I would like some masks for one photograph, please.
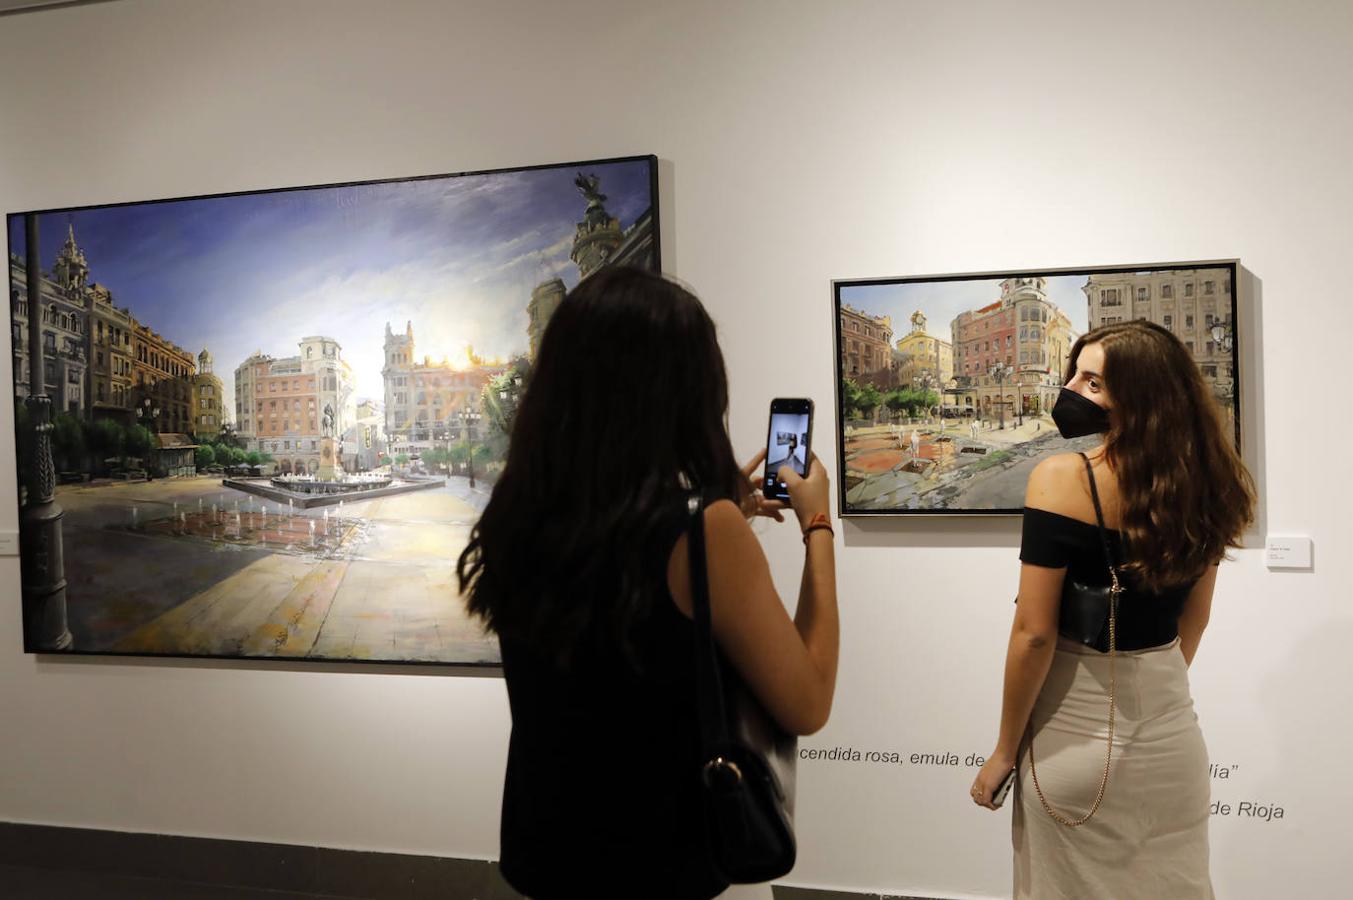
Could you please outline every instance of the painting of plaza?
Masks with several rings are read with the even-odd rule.
[[[843,515],[950,513],[1013,514],[1021,511],[1028,474],[1043,456],[1096,446],[1099,437],[1062,440],[1049,414],[1066,376],[1069,353],[1077,338],[1093,327],[1129,319],[1148,319],[1174,332],[1192,353],[1238,443],[1239,399],[1236,391],[1235,290],[1237,263],[1227,261],[1170,265],[834,282],[837,338],[840,508]]]
[[[7,217],[25,648],[37,652],[487,665],[501,662],[496,641],[465,614],[454,564],[503,467],[515,409],[531,381],[532,363],[548,320],[569,289],[602,267],[625,264],[660,271],[654,157],[636,157],[523,169],[15,214]]]

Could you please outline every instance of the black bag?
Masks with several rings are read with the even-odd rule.
[[[1107,640],[1106,632],[1113,592],[1117,589],[1116,569],[1109,546],[1097,487],[1088,456],[1081,454],[1086,466],[1105,560],[1113,580],[1112,584],[1092,585],[1067,577],[1064,581],[1059,607],[1058,632],[1085,645],[1098,648]]]
[[[723,665],[712,637],[706,561],[702,498],[697,491],[690,496],[688,538],[695,645],[697,704],[701,733],[702,763],[701,773],[711,851],[716,869],[731,883],[761,883],[787,874],[796,862],[796,844],[792,821],[797,738],[786,734],[773,723],[730,666]]]

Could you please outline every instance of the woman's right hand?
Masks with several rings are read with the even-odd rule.
[[[1008,775],[1014,770],[1016,763],[1015,757],[1001,753],[998,749],[983,765],[970,788],[970,797],[974,803],[992,810],[1000,808],[993,801],[995,793]]]
[[[789,465],[782,466],[778,471],[777,476],[786,487],[792,508],[802,529],[820,513],[830,521],[830,483],[825,468],[815,454],[812,454],[807,478],[802,477]]]

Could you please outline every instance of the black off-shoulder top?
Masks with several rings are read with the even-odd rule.
[[[1067,576],[1089,585],[1109,585],[1110,578],[1096,524],[1040,509],[1025,506],[1020,556],[1022,562],[1043,567],[1067,569]],[[1125,586],[1119,602],[1116,629],[1117,650],[1128,651],[1168,644],[1178,636],[1178,619],[1196,578],[1158,593],[1142,589],[1120,573],[1120,582]],[[1122,533],[1108,528],[1107,532],[1112,557],[1120,567],[1124,561]],[[1108,622],[1092,648],[1104,653],[1108,651]]]

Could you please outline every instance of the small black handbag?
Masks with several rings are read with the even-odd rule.
[[[698,715],[701,733],[701,773],[711,851],[715,868],[731,883],[761,883],[787,874],[796,862],[796,844],[792,819],[797,739],[777,727],[718,653],[711,628],[702,498],[697,491],[689,497],[688,548],[695,633],[695,665]]]
[[[1106,565],[1111,577],[1111,583],[1102,585],[1086,583],[1068,576],[1064,581],[1059,606],[1058,633],[1087,646],[1098,647],[1107,640],[1106,630],[1108,625],[1111,607],[1121,589],[1108,540],[1094,474],[1088,457],[1081,452],[1088,473],[1090,490],[1096,514],[1098,530]]]

